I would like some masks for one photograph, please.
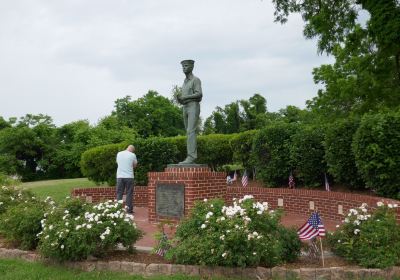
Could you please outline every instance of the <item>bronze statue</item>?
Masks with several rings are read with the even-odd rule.
[[[197,150],[196,131],[198,124],[200,112],[200,102],[202,99],[202,93],[201,82],[199,78],[193,75],[192,71],[193,71],[194,64],[194,60],[184,60],[181,62],[183,71],[186,77],[182,86],[182,91],[177,97],[178,102],[183,105],[183,118],[187,136],[187,156],[185,160],[178,164],[193,164],[197,158]]]

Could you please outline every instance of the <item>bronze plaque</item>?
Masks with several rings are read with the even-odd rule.
[[[171,217],[177,217],[179,218],[184,216],[184,184],[167,184],[159,183],[156,187],[156,214],[160,216]]]

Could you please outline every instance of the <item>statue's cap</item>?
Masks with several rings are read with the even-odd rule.
[[[189,64],[194,65],[195,60],[194,62],[194,60],[187,59],[189,60],[182,60],[181,62],[182,66],[184,64]]]

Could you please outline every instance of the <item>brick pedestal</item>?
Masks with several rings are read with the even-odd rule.
[[[177,220],[177,218],[159,216],[156,212],[156,189],[158,184],[180,184],[184,186],[184,214],[186,217],[194,205],[194,201],[199,200],[215,198],[225,198],[227,190],[226,180],[224,172],[212,172],[208,167],[200,166],[180,166],[174,165],[166,168],[164,172],[148,172],[148,204],[149,222],[157,222],[163,220]]]

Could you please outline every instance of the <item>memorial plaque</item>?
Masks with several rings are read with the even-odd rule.
[[[175,217],[179,218],[184,216],[184,184],[167,184],[159,183],[156,187],[156,214],[160,216],[171,217]]]

